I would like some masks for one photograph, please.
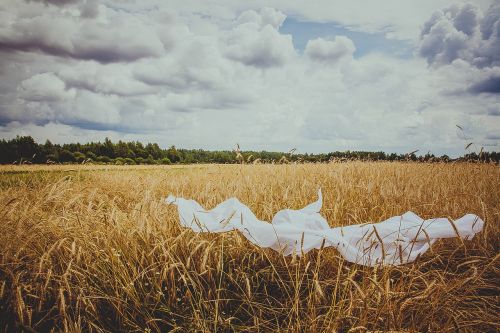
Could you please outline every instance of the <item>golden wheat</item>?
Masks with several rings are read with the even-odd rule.
[[[0,189],[0,330],[34,332],[197,331],[307,332],[428,331],[494,331],[499,328],[499,260],[500,169],[495,165],[467,164],[366,163],[349,162],[340,164],[222,165],[150,167],[142,166],[7,166],[1,168]],[[199,235],[179,227],[176,207],[165,205],[163,199],[169,194],[195,199],[209,208],[234,195],[250,207],[261,220],[270,220],[276,211],[286,207],[299,208],[314,200],[320,186],[326,199],[322,212],[332,226],[379,221],[411,210],[425,218],[442,216],[456,218],[470,212],[480,215],[486,222],[485,230],[472,241],[448,240],[437,242],[430,251],[416,262],[405,266],[368,268],[345,262],[334,249],[327,248],[311,252],[302,257],[284,257],[276,252],[255,247],[237,233]]]

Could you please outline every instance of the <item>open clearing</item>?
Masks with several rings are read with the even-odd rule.
[[[495,331],[499,328],[500,298],[499,273],[500,167],[488,164],[437,164],[370,162],[350,162],[326,164],[269,165],[114,166],[0,166],[0,330],[33,332],[60,331],[74,332],[165,331],[221,331],[362,332],[379,330],[461,332]],[[167,205],[163,201],[168,194],[195,199],[209,209],[233,195],[250,207],[258,218],[269,221],[279,209],[300,208],[315,200],[319,186],[324,194],[323,216],[334,226],[380,221],[410,210],[424,218],[441,217],[458,218],[467,213],[477,214],[486,221],[485,229],[473,241],[449,240],[439,241],[415,263],[397,267],[370,268],[347,263],[331,248],[311,252],[302,257],[285,257],[276,252],[255,247],[238,233],[199,235],[179,227],[176,207]]]

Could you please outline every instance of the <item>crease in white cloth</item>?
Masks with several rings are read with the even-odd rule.
[[[452,222],[446,218],[423,219],[412,212],[407,212],[400,216],[395,216],[378,223],[368,223],[331,228],[327,221],[320,213],[322,206],[322,192],[318,189],[318,200],[298,210],[284,209],[276,213],[271,223],[259,220],[248,207],[235,198],[231,198],[221,203],[211,210],[207,210],[195,201],[169,195],[165,201],[178,207],[180,225],[198,233],[217,233],[237,230],[252,243],[263,248],[270,248],[287,255],[302,255],[313,249],[324,247],[335,247],[346,261],[366,266],[387,265],[399,265],[411,262],[427,251],[437,239],[459,237],[463,239],[471,239],[484,228],[484,221],[476,215],[468,214]]]

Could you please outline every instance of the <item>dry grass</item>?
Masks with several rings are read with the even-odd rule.
[[[268,331],[315,332],[418,331],[463,332],[494,331],[499,328],[499,258],[500,169],[494,165],[461,164],[365,163],[352,162],[343,164],[299,165],[249,165],[178,167],[101,167],[83,166],[59,167],[13,166],[3,168],[0,178],[0,330],[32,332],[63,331],[73,332],[168,331]],[[318,186],[326,196],[322,212],[332,226],[377,221],[411,210],[425,218],[444,216],[457,218],[468,212],[479,214],[486,222],[485,230],[472,241],[448,240],[439,242],[418,262],[400,267],[368,268],[347,263],[331,248],[311,252],[301,258],[284,257],[273,251],[256,248],[237,233],[197,235],[178,226],[176,208],[162,203],[169,193],[198,200],[209,209],[232,195],[249,205],[260,219],[270,220],[276,211],[286,207],[298,208],[314,200]]]

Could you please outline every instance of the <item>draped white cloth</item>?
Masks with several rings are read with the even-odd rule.
[[[204,232],[217,233],[238,230],[252,243],[263,248],[271,248],[286,255],[295,254],[300,255],[314,249],[331,246],[336,248],[347,261],[368,266],[374,266],[379,264],[398,265],[411,262],[428,250],[435,241],[441,238],[459,237],[463,239],[471,239],[483,229],[484,223],[477,215],[468,214],[457,220],[453,221],[443,218],[424,220],[412,212],[408,212],[400,216],[396,216],[379,223],[370,223],[331,228],[324,217],[319,212],[322,206],[322,192],[318,190],[318,200],[299,210],[285,209],[277,212],[271,223],[259,220],[248,207],[235,198],[228,199],[211,210],[205,210],[197,201],[179,198],[169,195],[165,202],[177,205],[181,225],[199,233]]]

